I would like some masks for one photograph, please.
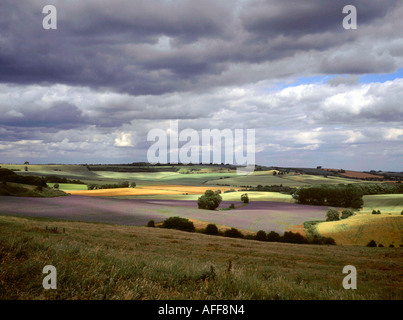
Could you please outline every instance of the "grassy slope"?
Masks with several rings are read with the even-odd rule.
[[[403,210],[403,194],[387,194],[383,195],[368,195],[363,197],[364,202],[364,206],[362,211],[370,213],[374,210],[379,210],[383,213],[394,213],[400,214]]]
[[[403,216],[391,215],[383,214],[379,215],[365,214],[359,214],[342,220],[333,222],[324,222],[317,225],[316,230],[320,235],[334,238],[337,244],[342,245],[360,245],[365,246],[372,240],[376,241],[377,243],[386,246],[392,245],[396,246],[403,245]]]
[[[401,299],[403,259],[401,248],[368,248],[282,244],[216,237],[170,230],[72,222],[49,221],[0,216],[0,299],[295,299]],[[58,290],[44,290],[42,286],[42,268],[47,264],[55,265],[58,273]],[[358,273],[358,290],[344,290],[342,286],[344,265],[355,265]],[[46,230],[46,226],[51,227],[65,228],[66,232],[53,233]]]
[[[50,188],[43,188],[41,192],[36,186],[7,182],[6,184],[0,183],[0,195],[10,196],[25,197],[51,197],[66,196],[67,194],[61,190],[57,190]]]

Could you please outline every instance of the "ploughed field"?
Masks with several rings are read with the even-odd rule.
[[[143,226],[150,220],[157,222],[164,220],[168,217],[177,216],[253,231],[261,230],[282,232],[293,226],[308,220],[323,220],[328,207],[319,206],[310,206],[284,202],[264,201],[253,201],[246,205],[240,202],[228,201],[223,201],[217,211],[197,209],[197,201],[146,199],[121,199],[97,197],[90,197],[70,195],[65,197],[49,198],[0,197],[0,215],[15,215],[73,220]],[[232,202],[236,205],[236,209],[228,210],[219,210],[228,208]]]

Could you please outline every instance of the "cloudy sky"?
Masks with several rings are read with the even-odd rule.
[[[403,1],[393,0],[376,1],[274,0],[110,0],[44,0],[0,0],[0,163],[124,163],[147,160],[146,155],[151,143],[147,141],[147,133],[154,128],[168,129],[170,121],[179,119],[179,129],[256,129],[256,162],[266,165],[312,167],[319,165],[326,167],[362,170],[403,170]],[[343,7],[348,4],[355,5],[358,13],[358,30],[343,29]],[[57,30],[45,30],[42,25],[44,6],[49,4],[57,7]]]

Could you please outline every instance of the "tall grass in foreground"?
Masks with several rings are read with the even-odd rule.
[[[296,245],[231,239],[200,234],[193,234],[172,230],[74,222],[50,221],[0,216],[0,299],[401,299],[402,277],[402,250],[398,248],[375,248]],[[356,266],[358,273],[358,290],[346,290],[342,289],[343,266],[349,264]],[[57,268],[58,290],[46,290],[42,289],[43,267],[50,264]],[[59,232],[53,232],[56,226]],[[66,232],[60,232],[64,227]]]

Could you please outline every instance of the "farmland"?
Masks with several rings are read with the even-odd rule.
[[[262,299],[266,300],[311,299],[347,300],[362,299],[402,299],[402,249],[329,246],[298,245],[225,238],[165,229],[89,223],[31,219],[0,216],[0,255],[2,259],[2,268],[0,274],[0,299],[236,299]],[[42,290],[42,267],[48,263],[58,267],[58,290]],[[342,286],[344,275],[342,271],[344,265],[353,265],[357,268],[359,276],[358,290],[345,290]],[[66,232],[49,232],[49,228],[57,228]]]
[[[328,222],[324,222],[317,225],[317,230],[320,235],[334,238],[336,242],[341,245],[355,245],[366,246],[372,239],[379,245],[388,246],[392,245],[396,247],[403,246],[403,216],[390,215],[384,214],[379,215],[365,214],[360,214],[340,221]]]
[[[50,199],[46,198],[38,199],[11,197],[0,197],[0,214],[8,214],[24,216],[55,218],[74,220],[144,226],[150,220],[162,221],[168,217],[177,216],[253,231],[264,230],[281,232],[295,224],[300,224],[307,220],[324,219],[327,207],[301,205],[283,202],[263,201],[254,201],[245,206],[241,206],[241,202],[234,202],[237,208],[232,210],[220,210],[228,207],[233,202],[223,201],[217,211],[197,209],[197,201],[175,200],[162,200],[97,198],[81,196],[69,196]]]

